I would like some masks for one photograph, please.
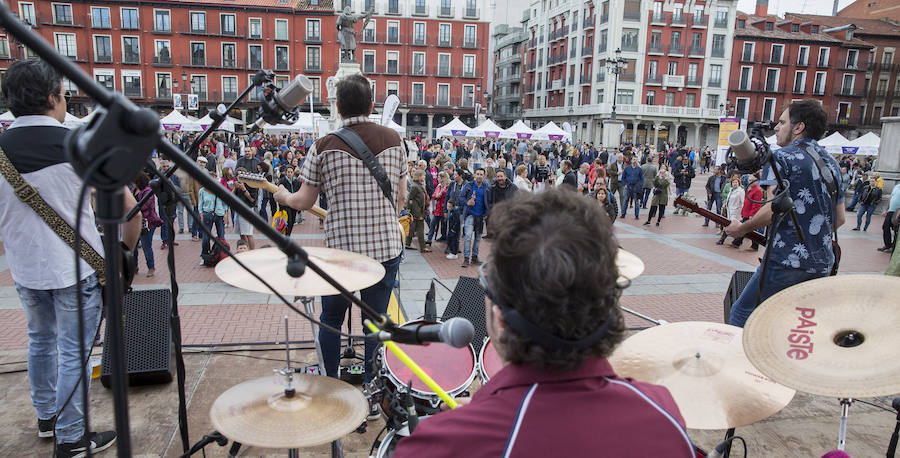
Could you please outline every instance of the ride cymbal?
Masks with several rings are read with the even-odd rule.
[[[761,372],[783,384],[807,393],[840,398],[889,396],[900,392],[900,315],[898,295],[900,291],[900,278],[881,275],[842,275],[806,281],[776,293],[760,305],[750,316],[745,326],[743,344],[747,356]]]
[[[368,403],[361,391],[349,384],[334,378],[307,374],[294,374],[293,383],[296,393],[293,397],[284,396],[285,378],[278,375],[251,380],[232,387],[217,398],[210,409],[210,416],[215,429],[231,440],[246,445],[267,448],[299,448],[325,444],[352,432],[364,421],[368,412]]]
[[[742,329],[730,325],[708,322],[677,322],[649,328],[628,338],[617,348],[609,359],[617,373],[621,376],[664,386],[671,392],[688,427],[696,429],[726,429],[748,425],[777,413],[791,401],[796,391],[779,384],[759,373],[745,356],[741,343]]]
[[[279,248],[271,247],[238,253],[235,256],[284,296],[321,296],[338,294],[337,290],[311,270],[307,268],[302,276],[295,278],[287,274],[287,257]],[[332,277],[338,280],[348,291],[356,291],[369,287],[384,278],[385,270],[381,263],[363,255],[347,251],[321,247],[304,247],[310,259]],[[221,280],[238,288],[271,295],[271,290],[243,269],[231,258],[227,258],[216,264],[216,274]]]
[[[632,253],[621,248],[619,248],[617,252],[616,263],[620,275],[618,279],[620,283],[632,280],[640,275],[644,271],[645,267],[643,261],[638,257]]]

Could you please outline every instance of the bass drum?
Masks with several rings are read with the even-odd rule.
[[[502,369],[502,363],[490,339],[491,338],[486,338],[481,350],[479,357],[479,370],[482,381],[486,383]]]
[[[388,458],[392,455],[398,442],[410,434],[406,423],[404,423],[402,428],[396,430],[394,429],[390,429],[380,444],[377,451],[375,458]],[[428,418],[428,416],[418,418],[420,423]]]

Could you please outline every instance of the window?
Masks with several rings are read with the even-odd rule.
[[[736,28],[739,29],[744,29],[746,25],[746,20],[744,19],[738,19],[737,22]]]
[[[311,101],[315,103],[321,103],[322,98],[321,97],[321,81],[319,77],[311,77],[309,78],[313,88],[313,92],[311,94]],[[310,101],[308,98],[307,103]]]
[[[450,54],[442,54],[444,53],[438,55],[438,76],[450,76]]]
[[[191,94],[197,94],[200,100],[207,100],[207,79],[205,75],[191,75],[190,79],[191,89]]]
[[[449,84],[438,84],[437,91],[437,105],[442,106],[449,106]]]
[[[136,30],[140,28],[138,16],[138,10],[135,8],[121,8],[122,25],[122,29],[132,30]],[[140,76],[137,76],[138,85],[140,81]]]
[[[123,72],[123,89],[124,95],[132,97],[141,97],[142,95],[141,77],[139,72],[135,73],[127,73]]]
[[[816,72],[813,91],[813,95],[824,95],[825,91],[826,77],[826,72]]]
[[[123,63],[130,64],[136,64],[140,63],[139,37],[133,37],[126,36],[122,37],[123,57]]]
[[[628,89],[619,89],[617,95],[617,104],[634,104],[634,90]]]
[[[716,87],[721,87],[722,69],[722,65],[715,64],[711,64],[709,68],[709,86]]]
[[[476,48],[476,35],[477,27],[474,25],[465,25],[464,34],[464,41],[463,46],[467,48]]]
[[[765,90],[768,92],[774,92],[778,91],[779,73],[780,73],[779,69],[774,69],[770,68],[766,70],[766,75]]]
[[[375,73],[375,65],[376,55],[375,51],[365,50],[367,51],[363,51],[363,72],[368,74]]]
[[[772,98],[765,98],[764,101],[762,116],[762,121],[770,121],[774,120],[775,105],[776,99]]]
[[[193,33],[206,33],[206,12],[190,12],[190,31]]]
[[[475,65],[476,55],[463,55],[463,77],[472,78],[476,77],[475,70]]]
[[[29,3],[19,2],[19,17],[26,23],[33,26],[37,25],[34,7],[34,3]]]
[[[652,60],[654,61],[649,61],[648,68],[648,79],[655,80],[659,79],[658,78],[658,61]]]
[[[10,51],[8,38],[4,37],[0,37],[0,57],[10,57]],[[0,75],[0,79],[2,79],[2,75]]]
[[[846,68],[857,68],[858,50],[847,50]]]
[[[711,57],[725,57],[725,35],[717,35],[713,35],[712,44]]]
[[[103,7],[91,7],[92,28],[101,28],[106,29],[111,28],[110,12],[109,8]]]
[[[678,63],[674,61],[670,61],[669,63],[668,61],[668,67],[667,74],[670,75],[677,75],[678,73]]]
[[[806,71],[796,71],[795,76],[793,87],[793,92],[797,94],[801,94],[805,92],[805,87]]]
[[[607,37],[608,35],[607,30],[602,30],[600,33],[599,38],[600,36],[600,42],[598,52],[601,53],[606,53],[608,49],[608,42]]]
[[[223,100],[227,101],[231,101],[237,98],[238,94],[237,79],[239,79],[235,76],[222,76],[222,84]]]
[[[797,66],[804,66],[808,65],[808,61],[809,47],[807,46],[800,46],[798,49],[798,55]]]
[[[285,41],[289,40],[288,20],[284,19],[275,19],[275,40],[281,41]]]
[[[692,93],[687,93],[685,96],[685,106],[691,108],[695,107],[696,103],[696,94]]]
[[[426,56],[424,52],[413,52],[412,75],[425,76],[425,56]]]
[[[646,95],[645,104],[648,105],[655,105],[655,91],[648,91]]]
[[[234,14],[221,14],[220,19],[221,35],[236,35],[236,22]]]
[[[740,72],[739,86],[739,90],[745,91],[749,90],[752,82],[752,67],[742,66]]]
[[[694,54],[698,53],[702,55],[702,51],[704,39],[702,33],[692,33],[691,40],[691,53]]]
[[[73,23],[72,7],[71,4],[59,4],[56,3],[52,4],[53,12],[53,20],[55,24],[59,24],[72,25]]]
[[[275,69],[279,71],[289,71],[289,51],[287,46],[275,46]]]
[[[426,24],[422,22],[415,22],[413,29],[413,44],[420,45],[426,45]]]
[[[855,80],[855,75],[851,74],[844,74],[842,82],[842,94],[848,95],[853,93],[853,89]]]
[[[765,25],[765,30],[768,31],[773,31],[774,29],[774,23],[772,22],[766,22]]]
[[[376,25],[373,19],[363,31],[363,35],[362,42],[375,43],[376,41]]]
[[[735,106],[735,113],[737,117],[746,119],[748,114],[749,99],[745,98],[737,98]]]
[[[258,39],[262,39],[262,22],[261,18],[249,18],[249,38]]]
[[[172,96],[172,82],[170,73],[156,73],[156,98],[168,98]]]
[[[170,44],[169,40],[155,40],[155,46],[154,63],[171,64],[171,53]]]
[[[309,46],[306,51],[307,51],[306,58],[307,56],[306,64],[306,68],[312,70],[321,70],[321,48],[317,46]]]
[[[795,23],[796,24],[792,24],[792,32],[795,33],[799,33],[800,31],[800,25]]]
[[[252,70],[258,70],[262,69],[263,54],[261,45],[249,45],[248,49],[249,53],[249,68]]]
[[[63,55],[73,59],[77,59],[77,51],[76,38],[74,34],[62,33],[55,33],[54,36],[56,46],[56,50]]]
[[[574,93],[570,92],[568,94],[568,101],[567,106],[571,106],[575,105],[573,103]]]
[[[110,70],[103,70],[103,74],[99,71],[95,71],[94,79],[101,85],[111,90],[115,90],[115,80],[114,71]]]
[[[782,59],[784,46],[779,44],[773,44],[771,50],[771,55],[770,62],[773,63],[778,63],[778,64],[782,63]]]
[[[190,42],[191,52],[191,65],[196,66],[206,66],[205,43],[201,42]]]
[[[420,83],[412,83],[412,105],[424,105],[424,83]]]
[[[112,62],[111,36],[104,36],[96,35],[94,38],[94,53],[96,62]]]
[[[306,19],[306,40],[313,41],[321,41],[321,21],[317,19]]]
[[[715,94],[710,94],[708,95],[707,96],[707,104],[706,108],[709,109],[720,109],[719,106],[719,95]]]
[[[236,67],[236,45],[233,43],[222,43],[222,55],[223,67],[230,68]]]
[[[622,28],[622,38],[621,47],[622,51],[627,51],[636,52],[638,49],[638,29],[630,28]]]
[[[749,43],[745,42],[743,45],[743,49],[742,53],[741,60],[745,62],[754,62],[754,57],[755,43]]]
[[[652,31],[651,34],[650,41],[648,47],[648,52],[662,52],[661,35],[661,31]]]
[[[386,94],[387,96],[394,95],[399,95],[399,83],[396,81],[388,81],[386,84]]]
[[[665,105],[668,106],[675,106],[675,93],[669,92],[665,94]]]
[[[882,55],[882,64],[886,65],[890,65],[892,64],[894,52],[892,51],[884,51]]]
[[[394,75],[399,74],[399,52],[395,51],[387,51],[386,54],[386,64],[387,66],[386,73]]]
[[[818,60],[818,67],[828,67],[828,61],[830,49],[824,47],[819,49]]]
[[[439,24],[439,46],[447,46],[447,47],[451,46],[451,24]]]
[[[727,28],[728,18],[728,14],[729,8],[720,6],[717,10],[716,13],[714,25],[717,28]]]
[[[415,0],[415,14],[418,14],[423,15],[427,14],[427,8],[426,10],[425,0]]]
[[[387,43],[397,44],[400,42],[399,35],[399,21],[387,21]]]
[[[161,32],[171,32],[171,18],[169,10],[154,10],[154,31]]]

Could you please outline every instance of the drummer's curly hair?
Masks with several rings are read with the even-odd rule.
[[[625,331],[624,318],[618,304],[621,290],[617,283],[618,273],[615,261],[617,248],[608,216],[595,202],[564,190],[553,190],[537,194],[523,193],[496,206],[489,219],[488,230],[494,237],[491,261],[484,271],[492,294],[503,306],[514,308],[530,322],[555,336],[568,340],[576,340],[591,334],[608,320],[613,319],[605,338],[593,346],[583,349],[568,348],[559,350],[549,349],[508,327],[500,339],[505,359],[511,363],[526,365],[549,371],[569,371],[577,369],[587,357],[607,357],[623,338]]]

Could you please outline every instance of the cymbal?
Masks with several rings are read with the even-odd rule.
[[[285,378],[279,375],[250,380],[232,387],[217,398],[211,407],[210,414],[214,428],[233,441],[246,445],[268,448],[297,448],[314,446],[330,442],[352,432],[364,421],[368,412],[368,404],[361,391],[349,384],[334,378],[307,374],[294,374],[293,384],[297,393],[291,398],[284,396]]]
[[[900,315],[898,311],[900,278],[881,275],[847,275],[810,280],[780,291],[761,304],[751,315],[745,326],[743,344],[747,356],[761,372],[785,385],[807,393],[840,398],[875,397],[900,393]]]
[[[238,253],[234,255],[265,280],[284,296],[318,296],[339,294],[337,290],[308,268],[300,278],[291,277],[286,273],[287,257],[279,248],[271,247]],[[380,263],[366,256],[348,251],[319,247],[304,247],[310,259],[331,276],[339,281],[348,291],[356,291],[369,287],[384,278],[385,270]],[[271,291],[258,280],[245,271],[231,258],[227,258],[216,264],[216,274],[221,280],[238,288],[270,295]]]
[[[621,282],[632,280],[637,277],[644,271],[645,267],[643,261],[638,257],[632,253],[620,248],[619,248],[617,253],[616,262],[620,275],[618,281]]]
[[[689,429],[726,429],[748,425],[773,415],[789,404],[796,391],[779,384],[761,374],[744,355],[741,343],[742,329],[730,325],[708,322],[677,322],[649,328],[626,339],[614,352],[609,359],[618,375],[664,386],[671,392]]]

